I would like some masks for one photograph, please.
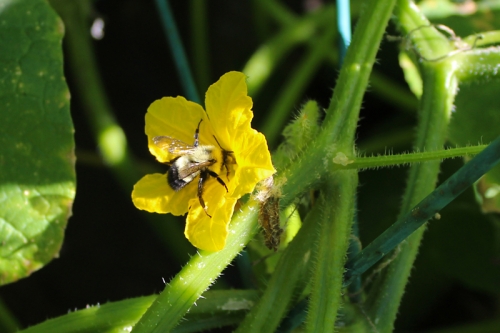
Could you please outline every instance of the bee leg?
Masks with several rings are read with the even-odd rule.
[[[217,179],[217,180],[221,185],[225,187],[226,191],[227,193],[228,191],[228,189],[224,181],[220,178],[218,174],[212,171],[208,170],[207,169],[207,173],[211,176]]]
[[[203,185],[207,177],[207,174],[204,172],[203,171],[200,175],[200,177],[198,183],[198,192],[197,192],[199,200],[201,206],[204,210],[208,217],[212,218],[212,217],[208,212],[206,207],[202,196],[203,190]]]
[[[222,148],[216,137],[214,135],[214,138],[217,142],[219,146],[222,150],[223,158],[223,162],[221,168],[221,172],[222,170],[222,168],[225,167],[227,172],[227,178],[229,181],[229,177],[230,171],[228,165],[229,164],[235,164],[234,156],[231,154],[235,153],[232,151],[228,151]]]
[[[198,125],[194,135],[194,143],[193,145],[194,147],[198,147],[199,143],[199,131],[200,125],[203,120],[204,119],[201,119]]]

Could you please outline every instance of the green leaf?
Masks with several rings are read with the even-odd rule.
[[[479,84],[461,85],[460,90],[455,100],[456,110],[452,115],[449,131],[449,138],[452,142],[461,146],[483,144],[488,144],[500,135],[500,129],[498,125],[500,122],[500,117],[498,101],[498,92],[500,88],[500,83],[495,81],[491,81],[484,84]]]
[[[481,1],[475,2],[463,1],[435,0],[425,0],[418,3],[423,14],[433,23],[437,23],[445,25],[454,30],[457,36],[463,37],[468,35],[500,28],[500,19],[499,15],[500,3],[497,1]]]
[[[61,44],[64,28],[60,20],[45,0],[0,0],[0,118],[0,284],[12,282],[28,275],[56,257],[61,246],[67,220],[70,215],[75,192],[75,184],[73,127],[69,111],[69,93],[63,74],[63,64]]]
[[[410,89],[417,98],[421,97],[423,89],[423,84],[418,67],[410,56],[407,51],[401,51],[399,54],[399,64],[403,71],[405,79]]]
[[[491,81],[486,84],[478,84],[462,85],[456,99],[456,103],[457,111],[453,114],[449,129],[449,138],[451,142],[460,146],[483,144],[488,144],[500,135],[500,117],[497,94],[500,88],[500,83],[495,81]],[[497,166],[488,172],[475,186],[477,193],[477,198],[484,212],[500,212],[500,178],[500,167]]]
[[[484,292],[496,294],[500,293],[500,267],[498,263],[498,252],[496,247],[498,231],[493,224],[472,205],[463,200],[442,211],[442,220],[432,222],[426,241],[430,247],[428,261],[437,269],[453,280],[457,280],[471,288]]]

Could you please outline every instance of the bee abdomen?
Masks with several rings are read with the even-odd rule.
[[[172,164],[169,169],[167,173],[167,181],[171,188],[175,190],[176,191],[178,191],[184,187],[189,183],[179,178],[178,167],[174,164]]]

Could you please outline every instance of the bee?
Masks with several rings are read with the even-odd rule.
[[[166,163],[169,167],[167,174],[167,181],[170,187],[175,191],[179,191],[199,176],[197,194],[199,201],[208,217],[212,217],[208,212],[203,197],[203,191],[204,185],[210,177],[215,178],[222,187],[223,185],[227,193],[228,191],[226,184],[213,169],[218,164],[220,164],[220,172],[225,166],[229,179],[229,169],[228,164],[235,164],[235,160],[233,155],[233,151],[226,150],[221,147],[216,137],[214,137],[221,150],[211,145],[199,145],[199,129],[203,119],[201,119],[195,131],[193,145],[188,144],[180,140],[167,136],[157,136],[152,139],[153,143],[162,150],[166,150],[171,154],[175,156],[172,160]]]

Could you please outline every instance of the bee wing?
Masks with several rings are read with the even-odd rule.
[[[183,179],[199,171],[203,168],[211,165],[215,163],[214,162],[210,160],[209,161],[201,162],[189,163],[187,164],[183,167],[178,170],[179,174],[178,174],[180,179]]]
[[[154,144],[158,147],[163,150],[168,150],[171,154],[180,155],[191,153],[196,148],[180,140],[167,136],[157,136],[152,139]]]

